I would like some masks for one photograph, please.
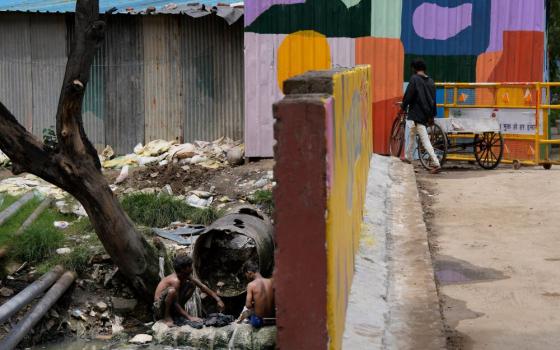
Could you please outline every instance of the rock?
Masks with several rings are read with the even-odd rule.
[[[133,344],[144,344],[152,342],[153,338],[151,335],[145,334],[139,334],[135,336],[129,341],[129,342]]]
[[[113,311],[118,312],[124,313],[131,312],[135,308],[137,304],[137,300],[133,299],[128,299],[115,297],[111,297],[111,302],[113,306]]]
[[[104,321],[108,321],[110,320],[110,316],[108,311],[106,311],[102,313],[99,318],[100,318],[100,320]]]
[[[76,319],[84,321],[87,321],[87,317],[84,315],[82,311],[78,309],[75,309],[71,311],[71,316]]]
[[[227,160],[230,165],[239,165],[243,164],[244,160],[244,150],[240,147],[234,147],[227,151]]]
[[[12,297],[10,296],[14,295],[14,291],[12,289],[5,287],[4,287],[0,289],[0,295],[4,297]]]
[[[254,185],[255,188],[261,188],[267,185],[270,182],[265,178],[261,178],[261,179],[255,182]]]
[[[95,304],[95,309],[100,312],[105,312],[108,308],[108,306],[105,302],[101,301]]]
[[[91,312],[90,310],[89,316],[92,317],[96,317],[97,315],[97,313],[96,312],[92,310]]]
[[[166,185],[162,188],[162,193],[172,196],[173,195],[173,191],[171,185],[168,184]]]
[[[139,191],[142,193],[147,194],[154,194],[158,192],[159,191],[155,188],[145,188]]]
[[[60,249],[56,249],[56,253],[59,255],[66,255],[71,253],[72,251],[72,249],[68,248],[58,248]]]

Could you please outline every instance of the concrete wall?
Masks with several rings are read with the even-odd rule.
[[[354,269],[354,258],[359,242],[366,185],[372,146],[371,98],[370,93],[371,75],[369,66],[361,66],[354,69],[312,72],[287,80],[284,85],[285,98],[274,106],[276,144],[275,149],[277,187],[274,194],[276,205],[275,215],[277,248],[275,277],[278,314],[278,346],[282,349],[337,349],[341,346],[346,310]]]

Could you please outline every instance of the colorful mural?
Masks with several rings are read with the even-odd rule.
[[[327,131],[332,130],[332,136],[327,134],[328,149],[327,161],[330,184],[327,193],[327,232],[326,236],[327,258],[327,324],[330,341],[329,349],[339,349],[342,343],[347,305],[354,272],[354,258],[359,245],[364,204],[372,145],[372,127],[370,89],[370,69],[362,66],[333,76],[333,107],[332,120],[327,120]]]
[[[247,0],[245,20],[245,104],[247,157],[271,157],[273,153],[271,104],[283,96],[281,89],[283,80],[300,73],[302,69],[323,69],[327,66],[336,67],[349,67],[359,64],[371,64],[373,83],[371,89],[374,136],[374,152],[387,154],[387,137],[395,111],[394,103],[402,98],[404,83],[410,74],[409,63],[413,58],[423,58],[428,64],[431,75],[439,82],[543,81],[545,44],[545,0],[275,0]]]

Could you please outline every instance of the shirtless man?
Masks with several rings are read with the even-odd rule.
[[[245,318],[249,317],[250,324],[255,328],[261,328],[264,324],[264,318],[275,318],[275,305],[274,294],[273,279],[269,279],[263,278],[259,271],[257,264],[249,260],[243,267],[243,271],[246,277],[250,282],[247,287],[247,295],[245,309],[238,322],[242,322]]]
[[[182,305],[191,298],[196,288],[200,288],[203,292],[215,299],[220,312],[224,310],[225,305],[217,294],[191,275],[193,271],[191,257],[186,255],[176,257],[173,264],[175,272],[161,280],[157,287],[154,298],[154,317],[156,321],[162,319],[168,326],[172,326],[176,317],[183,317],[190,321],[200,322],[201,320],[188,314]]]

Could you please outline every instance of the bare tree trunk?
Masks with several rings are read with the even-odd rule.
[[[96,150],[87,138],[84,130],[81,112],[85,90],[89,79],[90,67],[97,49],[104,39],[105,22],[99,20],[99,0],[78,0],[76,5],[75,26],[75,36],[67,65],[56,117],[57,127],[58,147],[54,150],[46,148],[43,143],[22,127],[4,105],[0,102],[0,148],[12,161],[12,171],[15,175],[25,172],[34,174],[72,194],[85,208],[101,242],[120,270],[130,281],[134,290],[139,297],[150,301],[159,280],[158,273],[158,257],[156,251],[135,228],[111,190],[101,171],[101,165]]]

